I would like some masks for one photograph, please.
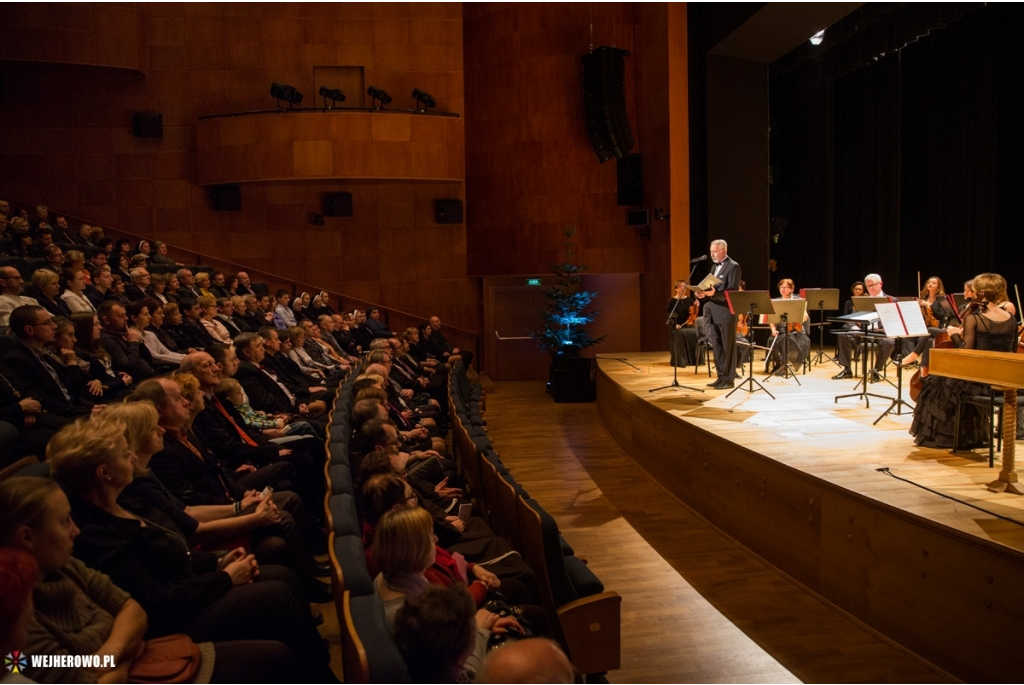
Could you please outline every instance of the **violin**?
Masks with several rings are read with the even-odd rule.
[[[695,297],[694,299],[694,303],[689,307],[687,319],[683,325],[688,327],[690,326],[694,326],[699,315],[700,303]]]
[[[920,306],[923,317],[928,328],[939,328],[939,322],[932,309],[932,306],[928,304],[921,304]],[[921,278],[920,271],[917,271],[917,281],[919,296],[919,300],[925,300],[928,295],[921,287]]]
[[[745,337],[749,334],[749,326],[747,322],[747,314],[739,314],[737,320],[737,335]]]
[[[787,333],[798,332],[802,332],[803,328],[802,322],[798,323],[793,323],[787,324]]]

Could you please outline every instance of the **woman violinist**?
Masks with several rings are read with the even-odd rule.
[[[976,277],[972,283],[976,299],[974,306],[964,315],[962,327],[947,327],[954,347],[1012,353],[1016,348],[1016,319],[998,304],[1006,299],[1006,281],[999,274],[987,273]],[[962,398],[990,392],[988,386],[936,375],[928,375],[923,381],[921,393],[918,398],[910,433],[915,436],[915,444],[928,447],[948,448],[953,446],[956,409]],[[955,443],[966,447],[983,445],[988,432],[985,415],[976,406],[967,404],[961,410],[960,435]]]
[[[788,361],[798,367],[804,364],[809,355],[810,345],[810,339],[803,327],[809,323],[809,316],[805,308],[802,322],[789,322],[784,330],[774,324],[770,324],[772,339],[769,344],[771,348],[768,357],[766,373],[775,373],[781,370],[784,351],[788,345]],[[777,283],[781,300],[801,299],[794,296],[795,288],[792,279],[785,278]]]
[[[698,300],[689,292],[689,288],[684,281],[678,280],[674,283],[672,296],[667,305],[667,312],[671,314],[670,322],[672,343],[670,353],[670,365],[678,367],[684,367],[697,364],[697,325],[700,305]]]
[[[926,281],[919,294],[919,301],[930,335],[907,340],[914,344],[913,350],[903,359],[903,366],[909,366],[916,363],[924,356],[923,363],[927,364],[927,350],[934,346],[937,339],[945,333],[945,324],[954,317],[954,311],[947,298],[942,281],[934,275]]]

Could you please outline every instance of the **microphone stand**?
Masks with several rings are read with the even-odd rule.
[[[675,325],[677,315],[676,312],[681,298],[677,298],[666,322],[669,334],[670,359],[675,350],[674,345],[676,332]],[[676,359],[676,364],[673,364],[673,382],[667,385],[649,389],[649,393],[669,388],[676,389],[682,389],[704,393],[703,389],[682,385],[678,381],[678,364],[680,360]],[[704,258],[700,258],[695,261],[690,273],[685,282],[686,289],[689,289],[689,284],[698,265]]]

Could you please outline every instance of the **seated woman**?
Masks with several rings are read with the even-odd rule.
[[[37,566],[39,576],[34,588],[27,640],[14,646],[29,654],[97,654],[112,656],[116,667],[95,669],[65,668],[28,669],[27,675],[37,682],[82,683],[107,683],[126,682],[134,666],[145,661],[148,616],[142,607],[106,575],[90,568],[71,555],[79,531],[72,519],[69,501],[54,480],[34,477],[17,477],[0,482],[0,547],[27,553]],[[293,666],[290,650],[282,643],[270,641],[200,643],[201,664],[191,682],[282,682]]]
[[[927,366],[927,351],[934,346],[936,338],[945,332],[946,325],[951,321],[956,324],[956,315],[946,296],[942,281],[937,277],[929,277],[919,295],[919,303],[925,316],[930,335],[916,338],[907,338],[904,342],[909,348],[912,344],[911,351],[904,357],[902,364],[906,367],[914,364],[921,360]]]
[[[231,344],[231,337],[226,327],[216,318],[218,311],[216,298],[212,296],[203,296],[198,301],[201,311],[201,323],[207,332],[214,341],[227,344]]]
[[[672,298],[668,302],[666,311],[671,314],[671,330],[672,346],[670,352],[670,365],[678,367],[684,367],[698,364],[697,345],[698,334],[695,326],[700,303],[693,296],[687,294],[687,287],[684,281],[678,279],[673,286]],[[696,305],[698,310],[691,312],[691,308]]]
[[[810,339],[804,328],[809,322],[809,315],[805,308],[802,320],[799,325],[791,321],[787,326],[787,330],[782,330],[774,324],[770,325],[772,339],[768,342],[771,348],[766,361],[766,373],[777,373],[781,371],[783,355],[788,346],[788,354],[787,361],[798,368],[804,364],[809,357]],[[795,287],[792,279],[784,278],[778,284],[781,300],[801,299],[794,296]]]
[[[71,270],[65,269],[62,278],[65,289],[60,298],[72,313],[84,312],[95,313],[96,309],[84,292],[86,286],[84,269]]]
[[[151,278],[150,285],[145,292],[147,296],[158,301],[161,305],[166,304],[171,301],[166,293],[168,284],[171,278],[170,274],[151,274]]]
[[[910,431],[915,437],[915,444],[926,447],[949,448],[956,442],[957,446],[971,447],[985,444],[988,432],[987,423],[990,419],[974,405],[966,405],[961,409],[960,436],[954,436],[956,407],[962,399],[975,395],[988,395],[988,386],[941,376],[929,375],[923,379],[922,388],[914,410],[914,419]],[[1017,331],[1016,318],[997,305],[1006,298],[1006,281],[1001,275],[986,272],[973,279],[976,307],[963,316],[963,326],[947,328],[955,347],[1011,353],[1017,350]]]
[[[211,289],[211,277],[209,272],[202,271],[195,274],[195,287],[199,292],[201,296],[208,296],[216,298]]]
[[[128,373],[113,371],[111,357],[99,344],[100,325],[95,314],[82,312],[72,315],[70,320],[54,319],[57,328],[54,346],[58,353],[63,355],[65,350],[71,350],[76,358],[73,363],[77,364],[87,379],[86,389],[95,401],[104,403],[114,401],[124,396],[133,380]],[[71,358],[68,354],[66,363],[71,363]]]
[[[141,515],[124,508],[117,500],[133,479],[135,457],[128,447],[124,424],[118,421],[91,421],[79,420],[53,437],[46,453],[55,477],[70,495],[75,521],[83,531],[75,543],[75,554],[88,565],[109,575],[111,580],[137,600],[149,616],[148,637],[184,633],[197,641],[268,639],[281,642],[291,648],[299,671],[295,677],[309,678],[309,682],[336,681],[328,666],[329,655],[317,632],[307,603],[295,589],[298,582],[292,570],[277,566],[261,566],[240,547],[219,558],[190,549],[184,534],[167,515],[152,507]]]
[[[138,330],[146,349],[152,358],[154,368],[158,374],[176,370],[185,356],[179,353],[173,352],[165,347],[154,332],[150,328],[153,319],[159,317],[162,326],[163,308],[159,302],[151,298],[147,297],[130,304],[126,309],[129,327]]]
[[[54,316],[69,317],[72,313],[70,309],[60,296],[60,277],[55,273],[47,269],[37,269],[32,276],[32,291],[25,294],[36,298],[39,305],[43,307]]]

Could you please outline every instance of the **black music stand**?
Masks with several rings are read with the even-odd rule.
[[[777,330],[780,326],[782,331],[786,331],[789,321],[795,321],[802,322],[808,305],[805,300],[793,298],[794,299],[776,299],[771,301],[776,312],[767,315],[767,323],[776,325]],[[796,371],[788,360],[789,338],[788,333],[783,340],[783,346],[782,355],[783,359],[781,376],[788,379],[792,377],[796,380],[798,385],[802,385],[796,375]],[[771,373],[766,375],[766,379],[775,374],[777,370],[773,369]],[[772,350],[778,343],[776,338],[772,346]]]
[[[832,288],[807,288],[802,291],[802,296],[807,302],[808,310],[815,310],[819,312],[819,351],[811,362],[820,365],[826,360],[830,361],[838,365],[838,361],[830,355],[824,353],[823,339],[825,324],[825,311],[839,311],[840,290]]]
[[[898,315],[903,319],[897,322],[899,329],[898,333],[886,330],[883,319],[882,325],[886,336],[897,340],[896,350],[897,378],[897,395],[883,414],[878,417],[872,424],[875,425],[891,412],[902,416],[902,408],[906,407],[912,414],[915,408],[902,399],[902,370],[903,346],[899,342],[906,338],[919,338],[921,329],[927,331],[927,327],[920,309],[916,307],[908,307]],[[908,332],[912,326],[916,326],[918,332],[912,335]],[[890,305],[894,312],[896,305]],[[879,314],[883,312],[879,309]]]
[[[676,302],[671,311],[666,322],[669,331],[670,359],[675,350],[675,337],[678,333],[675,327],[677,319],[677,315],[676,311],[681,300],[676,298]],[[676,389],[684,389],[704,393],[703,389],[683,385],[678,382],[678,365],[679,359],[676,359],[676,363],[673,367],[673,379],[670,384],[649,389],[649,393],[669,388]]]
[[[747,310],[747,321],[749,326],[754,321],[756,316],[762,314],[775,314],[774,304],[767,291],[726,291],[726,297],[734,314],[743,310]],[[736,391],[744,389],[751,393],[761,390],[767,393],[772,399],[776,399],[763,385],[754,378],[753,365],[753,346],[751,346],[748,362],[747,377],[740,382],[726,397],[730,397]],[[726,362],[734,364],[734,359]],[[749,387],[744,387],[745,383]]]
[[[860,332],[846,331],[836,333],[844,335],[859,335],[865,347],[862,356],[862,379],[854,386],[854,390],[862,384],[864,389],[860,392],[835,396],[834,402],[847,397],[862,397],[866,403],[866,408],[870,407],[870,397],[875,397],[881,399],[891,400],[891,397],[867,392],[868,362],[868,357],[866,345],[868,340],[868,330],[871,325],[878,320],[878,316],[873,307],[874,303],[870,304],[871,310],[859,308],[866,305],[861,305],[857,300],[872,300],[879,303],[888,302],[888,298],[875,298],[863,297],[861,298],[853,298],[855,310],[854,314],[831,318],[829,321],[856,325],[860,328]]]

